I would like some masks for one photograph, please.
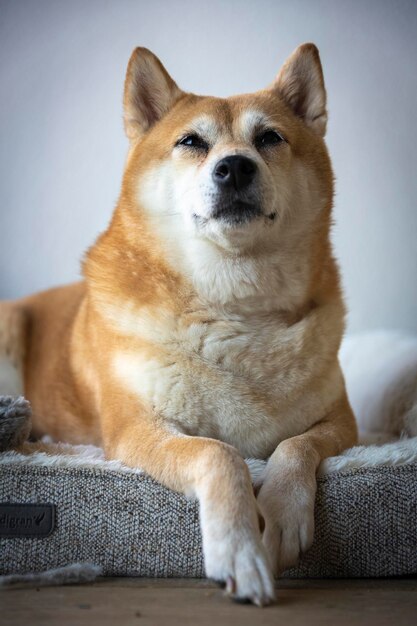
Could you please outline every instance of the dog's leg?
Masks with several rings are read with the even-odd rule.
[[[268,461],[264,481],[258,496],[258,502],[266,524],[263,540],[275,574],[279,574],[297,563],[298,557],[312,545],[314,532],[314,505],[316,490],[316,471],[322,459],[338,454],[343,450],[355,444],[357,438],[356,423],[346,396],[335,405],[325,418],[303,434],[281,442]]]
[[[113,399],[113,410],[103,422],[103,438],[107,457],[119,459],[130,466],[142,468],[151,476],[173,490],[197,497],[200,503],[200,513],[206,574],[211,578],[224,583],[229,594],[236,600],[249,600],[258,605],[268,605],[274,598],[273,580],[258,526],[257,506],[246,464],[236,449],[222,442],[207,438],[187,436],[165,429],[155,417],[148,415],[135,403],[129,403],[126,396],[123,404]],[[106,405],[108,411],[112,403]]]

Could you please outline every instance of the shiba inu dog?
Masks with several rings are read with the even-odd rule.
[[[273,576],[291,566],[313,541],[316,470],[322,459],[356,443],[356,429],[337,355],[344,327],[344,306],[329,238],[333,192],[332,168],[324,141],[326,125],[326,96],[318,50],[313,44],[302,45],[289,57],[271,86],[257,93],[226,98],[204,97],[182,92],[153,53],[140,47],[133,52],[128,66],[124,94],[124,122],[130,144],[120,197],[109,227],[85,255],[83,282],[0,305],[1,393],[25,394],[33,405],[33,433],[73,443],[94,443],[104,447],[107,456],[141,468],[167,486],[199,499],[206,574],[224,583],[232,597],[266,605],[274,599]],[[244,457],[269,459],[255,496]],[[266,522],[262,537],[259,525],[259,512]]]

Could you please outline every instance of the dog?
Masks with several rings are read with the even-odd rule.
[[[124,125],[130,143],[120,196],[109,226],[84,256],[83,281],[1,305],[0,347],[3,393],[25,394],[33,407],[33,434],[74,443],[93,443],[103,447],[107,457],[142,469],[169,488],[199,499],[206,576],[221,582],[233,598],[264,606],[274,601],[274,577],[294,564],[313,541],[316,470],[322,460],[356,444],[357,431],[338,360],[345,311],[338,270],[329,241],[333,195],[333,172],[324,139],[327,118],[325,88],[318,49],[311,43],[296,48],[270,86],[256,93],[223,99],[182,92],[155,55],[143,47],[134,50],[128,65],[124,91]],[[255,493],[244,458],[269,459]],[[261,536],[260,519],[266,525]]]

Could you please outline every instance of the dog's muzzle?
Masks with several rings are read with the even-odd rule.
[[[221,220],[232,225],[239,225],[244,224],[262,215],[262,212],[259,205],[254,198],[255,194],[253,188],[258,168],[256,163],[248,157],[241,155],[233,155],[221,159],[214,167],[212,176],[218,190],[216,202],[210,218]]]

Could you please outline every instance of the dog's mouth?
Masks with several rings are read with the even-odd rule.
[[[219,220],[233,226],[240,226],[248,223],[262,216],[262,213],[258,204],[250,203],[244,201],[236,200],[236,201],[225,203],[219,203],[211,215],[212,219]]]
[[[267,215],[264,214],[258,204],[237,200],[235,201],[226,203],[219,203],[211,214],[209,219],[220,221],[227,225],[232,227],[243,226],[257,219],[266,218],[273,222],[276,217],[275,211]],[[197,220],[201,221],[201,217],[195,214],[193,217]],[[205,219],[206,223],[209,220]]]

